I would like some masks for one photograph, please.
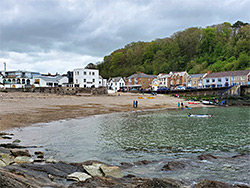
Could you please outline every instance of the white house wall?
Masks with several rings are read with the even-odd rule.
[[[73,70],[74,80],[74,84],[75,86],[84,87],[91,87],[93,86],[97,88],[98,86],[99,88],[99,70],[89,69],[75,69]]]

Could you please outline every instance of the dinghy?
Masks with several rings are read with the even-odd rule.
[[[188,117],[199,117],[203,118],[206,117],[204,118],[211,117],[212,117],[212,115],[204,114],[190,114],[189,112]]]

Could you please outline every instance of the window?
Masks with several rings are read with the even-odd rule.
[[[86,71],[84,71],[84,75],[86,75]]]
[[[95,82],[95,79],[93,79],[93,82]]]
[[[91,75],[91,72],[89,72],[89,75]]]
[[[84,79],[84,83],[86,83],[86,79]]]
[[[78,79],[76,79],[76,83],[78,83]]]
[[[75,74],[78,75],[79,75],[79,71],[76,71]]]
[[[221,82],[221,78],[218,78],[218,82]]]
[[[95,75],[95,72],[92,72],[92,75]]]
[[[245,80],[245,77],[243,76],[241,76],[241,80]],[[243,85],[244,85],[244,84],[243,83]]]
[[[212,82],[215,82],[215,79],[212,79]]]
[[[196,84],[196,81],[194,81],[194,84]]]
[[[206,83],[209,83],[209,79],[206,79]]]
[[[143,85],[145,85],[145,82],[143,82]]]
[[[229,79],[228,78],[224,79],[228,82]]]

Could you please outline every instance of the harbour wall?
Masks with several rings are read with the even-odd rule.
[[[6,88],[3,90],[1,91],[6,92],[30,92],[45,93],[49,93],[65,95],[103,95],[108,94],[108,91],[106,87],[94,88],[85,88],[67,87],[33,87],[35,88],[30,87],[32,88]]]

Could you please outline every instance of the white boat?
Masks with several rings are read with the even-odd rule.
[[[212,117],[212,115],[204,114],[188,114],[188,117],[200,117],[204,118],[205,116],[205,118],[210,117]]]
[[[202,101],[202,104],[209,105],[213,105],[215,103],[208,101]]]

